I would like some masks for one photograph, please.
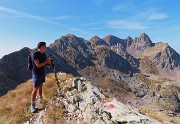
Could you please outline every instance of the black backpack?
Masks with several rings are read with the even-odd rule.
[[[33,65],[32,56],[32,52],[31,52],[28,57],[28,70],[32,70],[31,71],[33,70]]]

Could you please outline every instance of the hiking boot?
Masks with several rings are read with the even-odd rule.
[[[43,100],[43,97],[41,96],[39,96],[35,98],[38,100],[41,101]]]
[[[30,109],[33,114],[36,110],[35,105],[35,104],[36,103],[31,103]]]

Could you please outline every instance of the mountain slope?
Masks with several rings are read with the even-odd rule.
[[[72,64],[72,66],[74,66],[80,69],[92,64],[90,60],[92,59],[92,56],[89,49],[90,49],[90,46],[87,41],[86,41],[82,38],[80,38],[70,34],[67,35],[62,37],[57,40],[52,44],[49,47],[54,50],[65,59],[69,60]]]
[[[0,96],[6,93],[10,90],[15,88],[16,86],[22,82],[26,81],[26,80],[31,78],[31,74],[29,70],[27,70],[27,64],[28,60],[27,58],[30,52],[29,53],[30,49],[28,48],[24,48],[19,51],[15,52],[5,56],[0,59],[0,85],[1,89],[0,92]]]

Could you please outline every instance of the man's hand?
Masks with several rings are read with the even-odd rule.
[[[47,58],[48,63],[52,63],[50,62],[54,59],[53,58],[51,55],[49,58],[48,56],[48,60]]]
[[[53,57],[51,56],[49,57],[48,57],[47,61],[46,59],[47,63],[46,66],[52,66],[54,64]]]
[[[52,63],[50,62],[54,59],[53,58],[51,55],[50,58],[49,56],[47,60],[46,58],[46,61],[42,63],[41,62],[40,64],[38,59],[36,60],[34,60],[34,62],[38,68],[48,65],[52,66],[51,65]]]

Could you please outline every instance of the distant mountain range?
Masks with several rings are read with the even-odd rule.
[[[82,76],[91,81],[98,87],[103,88],[104,81],[111,83],[118,83],[122,90],[122,94],[128,95],[127,94],[131,93],[139,104],[142,105],[153,99],[160,104],[161,108],[167,105],[163,103],[167,103],[174,102],[167,108],[173,111],[180,111],[180,96],[178,95],[180,91],[180,55],[172,48],[168,44],[160,42],[156,43],[153,43],[147,34],[143,33],[134,39],[128,36],[125,40],[112,35],[109,35],[103,38],[100,38],[97,36],[92,37],[89,41],[71,34],[68,34],[58,39],[53,43],[48,46],[47,51],[47,57],[51,54],[54,58],[57,71],[62,71],[67,73],[71,73],[76,76]],[[0,59],[0,94],[1,96],[5,94],[10,90],[14,89],[18,84],[22,83],[31,78],[31,72],[27,68],[27,58],[31,50],[35,51],[37,49],[23,48],[18,51],[5,56]],[[115,93],[117,89],[115,87],[109,90],[116,96],[121,95]],[[47,68],[47,73],[52,72],[51,68]],[[164,95],[164,89],[166,92]],[[168,92],[169,90],[173,92]]]

